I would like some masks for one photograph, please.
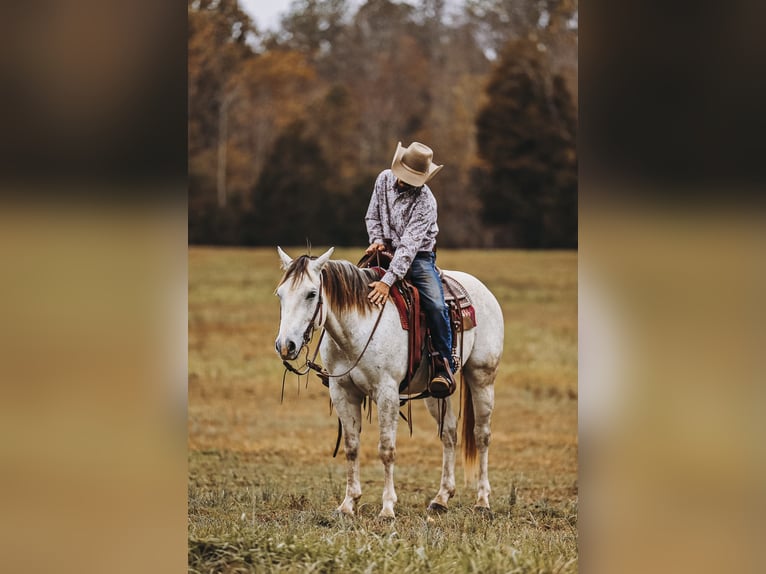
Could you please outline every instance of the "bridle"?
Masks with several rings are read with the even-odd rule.
[[[302,336],[302,344],[301,349],[307,346],[312,338],[316,324],[317,317],[321,315],[321,310],[323,306],[323,275],[320,271],[320,279],[317,304],[313,314]],[[286,369],[301,376],[307,374],[309,369],[302,372],[298,370],[289,363],[286,358],[282,362]],[[310,369],[310,365],[316,357],[318,346],[311,361],[307,360],[306,364]],[[324,329],[322,325],[322,331],[319,342],[324,333]],[[283,378],[283,388],[284,386],[284,376]]]
[[[310,370],[315,370],[325,386],[329,386],[329,379],[342,377],[350,373],[359,363],[365,353],[380,322],[385,307],[385,303],[381,308],[375,323],[364,347],[352,366],[342,373],[338,374],[331,374],[327,372],[325,368],[315,362],[320,348],[322,339],[326,331],[322,323],[322,329],[315,349],[311,359],[307,359],[305,365],[305,370],[301,371],[292,366],[285,358],[282,362],[286,370],[283,376],[282,387],[282,400],[284,396],[284,390],[285,376],[288,370],[300,376],[308,374]],[[307,346],[313,336],[316,321],[318,316],[321,316],[321,310],[323,306],[323,281],[324,275],[320,272],[320,282],[318,294],[318,301],[313,315],[303,335],[303,347]]]
[[[323,275],[320,271],[320,280],[318,292],[318,299],[316,307],[311,319],[303,335],[303,346],[307,345],[312,337],[318,315],[321,317],[321,311],[323,304]]]

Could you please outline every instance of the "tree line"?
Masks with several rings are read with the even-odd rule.
[[[346,0],[294,0],[276,30],[259,30],[236,0],[190,0],[188,6],[189,54],[188,71],[189,243],[237,245],[313,244],[364,245],[367,240],[363,219],[377,173],[390,165],[397,142],[421,141],[434,148],[435,161],[446,165],[430,186],[439,202],[439,245],[446,247],[572,248],[577,246],[577,0],[467,0],[460,6],[440,0],[368,0],[354,10]]]

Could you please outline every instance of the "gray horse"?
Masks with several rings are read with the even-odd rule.
[[[362,418],[362,401],[367,396],[377,404],[380,429],[379,455],[386,470],[380,517],[394,517],[394,506],[397,500],[393,476],[396,434],[400,407],[399,382],[404,378],[407,366],[408,336],[401,326],[397,310],[390,300],[379,310],[367,300],[370,282],[377,279],[376,271],[358,268],[350,262],[329,260],[334,248],[315,258],[304,255],[292,260],[279,246],[278,251],[285,273],[276,291],[280,301],[281,320],[275,347],[283,360],[296,359],[314,328],[324,328],[326,333],[319,349],[323,363],[330,375],[347,373],[342,376],[330,378],[330,396],[342,424],[347,465],[347,483],[345,497],[337,511],[352,516],[362,493],[360,481],[358,452]],[[478,457],[478,493],[475,508],[489,510],[488,450],[490,439],[490,420],[494,403],[494,382],[503,349],[504,326],[501,308],[493,294],[475,277],[458,271],[443,271],[463,285],[473,302],[477,324],[458,339],[464,384],[462,409],[463,419],[462,440],[464,465],[469,475],[475,472]],[[440,488],[428,508],[442,512],[455,491],[455,449],[457,441],[457,419],[451,405],[451,397],[446,400],[442,434],[443,460]],[[410,386],[413,390],[426,385],[426,369],[422,365]],[[429,411],[438,421],[439,400],[427,397],[426,404]],[[379,314],[380,320],[371,339]]]

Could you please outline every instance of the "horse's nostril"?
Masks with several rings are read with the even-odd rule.
[[[287,345],[287,349],[289,354],[291,354],[295,351],[295,347],[296,349],[294,342],[290,341],[289,341]]]
[[[277,353],[280,354],[281,354],[281,346],[278,338],[275,342],[275,348]]]

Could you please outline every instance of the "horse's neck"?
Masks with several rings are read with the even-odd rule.
[[[351,312],[347,312],[342,315],[338,315],[329,308],[328,313],[324,326],[327,333],[339,347],[349,352],[361,350],[365,344],[367,335],[371,332],[377,318],[378,311],[364,315],[359,313]]]

